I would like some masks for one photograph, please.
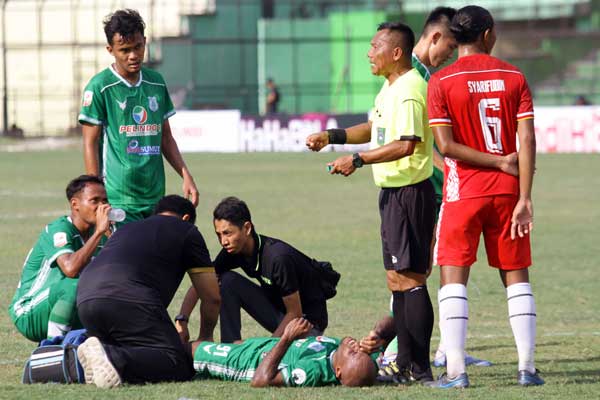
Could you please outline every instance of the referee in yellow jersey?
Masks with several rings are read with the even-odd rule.
[[[426,103],[427,84],[416,69],[412,68],[411,56],[415,41],[413,31],[406,24],[386,22],[380,25],[372,40],[368,56],[373,75],[384,76],[385,81],[377,97],[368,122],[343,129],[331,129],[311,135],[306,140],[307,147],[315,152],[330,144],[356,144],[370,142],[371,150],[340,157],[330,164],[330,173],[349,176],[365,164],[372,164],[375,184],[380,187],[379,206],[381,218],[381,234],[384,266],[387,274],[387,284],[393,295],[393,311],[399,351],[396,360],[399,370],[395,380],[400,383],[421,382],[432,380],[429,356],[433,319],[433,309],[426,285],[427,270],[430,264],[430,246],[433,233],[435,210],[435,192],[429,179],[433,169],[432,156],[433,136],[428,124]]]

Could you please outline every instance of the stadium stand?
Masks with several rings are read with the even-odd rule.
[[[143,14],[160,16],[159,31],[150,30],[147,65],[160,71],[168,82],[176,108],[199,109],[238,109],[244,114],[262,114],[266,95],[265,81],[269,77],[275,78],[281,95],[280,111],[292,114],[317,112],[328,113],[361,113],[368,110],[382,82],[369,74],[365,56],[374,28],[383,20],[402,20],[418,31],[430,9],[442,5],[461,7],[471,2],[462,0],[308,0],[301,2],[294,0],[196,1],[194,7],[172,9],[168,0],[122,1],[123,5],[137,7]],[[2,64],[7,73],[0,90],[6,97],[0,125],[8,128],[14,123],[24,129],[24,136],[78,134],[75,122],[85,81],[93,72],[105,67],[107,58],[103,38],[94,31],[80,28],[97,25],[97,19],[63,2],[49,2],[42,8],[35,8],[43,0],[33,0],[26,2],[10,1],[1,9],[7,22]],[[489,8],[497,20],[500,35],[494,54],[518,66],[528,78],[538,105],[569,105],[581,94],[595,104],[600,104],[600,54],[597,44],[600,40],[600,0],[481,0],[476,3]],[[45,15],[52,15],[64,23],[64,30],[52,30]],[[23,35],[19,28],[26,25],[39,26],[40,35]],[[50,74],[41,66],[60,60],[62,67]],[[99,7],[97,16],[109,12],[110,4],[95,0]]]

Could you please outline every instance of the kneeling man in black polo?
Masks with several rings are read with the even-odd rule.
[[[228,343],[241,339],[241,309],[245,310],[256,321],[276,337],[281,336],[287,324],[295,318],[303,317],[315,325],[308,336],[317,336],[323,333],[328,324],[326,300],[335,295],[335,287],[339,279],[339,274],[332,269],[330,263],[315,261],[283,241],[257,233],[251,219],[251,215],[246,203],[235,197],[227,197],[218,204],[213,213],[215,232],[223,248],[213,263],[219,280],[221,299],[220,323],[221,331],[221,342]],[[187,320],[195,304],[196,295],[191,287],[182,306],[177,327],[183,339],[188,339]],[[247,276],[256,280],[258,285],[233,270],[240,267]]]
[[[190,380],[194,374],[189,349],[185,348],[166,310],[187,271],[202,302],[200,331],[202,340],[212,341],[220,307],[218,283],[204,239],[194,224],[196,216],[195,208],[189,200],[175,194],[161,198],[156,207],[155,216],[127,224],[117,230],[108,241],[103,250],[84,270],[79,280],[77,299],[80,320],[90,336],[78,349],[78,357],[84,369],[86,382],[104,388],[119,386],[122,382],[135,383]]]

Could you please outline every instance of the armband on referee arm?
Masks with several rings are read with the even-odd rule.
[[[345,129],[327,129],[329,144],[345,144],[347,141],[347,133]]]

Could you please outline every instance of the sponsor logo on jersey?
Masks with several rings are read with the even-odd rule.
[[[54,247],[62,247],[66,245],[67,243],[67,234],[64,232],[58,232],[53,235],[53,239]]]
[[[161,155],[160,145],[152,146],[140,146],[138,140],[132,140],[128,143],[127,150],[127,154],[137,154],[141,156],[156,155]]]
[[[295,368],[291,373],[291,380],[292,380],[294,384],[299,385],[303,384],[306,380],[307,376],[305,371],[299,368]]]
[[[315,351],[313,352],[318,352],[323,350],[324,348],[325,350],[325,346],[319,342],[313,342],[308,345],[308,349]]]
[[[122,110],[126,110],[125,109],[127,105],[127,99],[126,99],[122,102],[118,100],[115,99],[118,104],[120,109]]]
[[[160,133],[161,129],[159,124],[146,124],[144,125],[121,125],[119,128],[119,133],[121,134],[125,133],[127,137],[148,136],[154,136]]]
[[[270,279],[266,277],[262,276],[259,278],[266,283],[268,285],[272,285],[272,283]]]
[[[145,124],[148,119],[148,114],[145,108],[141,106],[135,106],[132,111],[132,116],[134,120],[137,125],[123,125],[119,126],[119,134],[125,133],[127,137],[152,136],[160,134],[161,130],[161,125],[157,124]],[[126,107],[126,99],[124,103]],[[121,104],[119,101],[119,105],[121,108]]]
[[[146,109],[143,107],[138,105],[133,108],[132,112],[132,116],[135,122],[139,125],[143,124],[147,121],[147,117],[148,117]]]
[[[93,92],[91,91],[85,91],[83,96],[83,100],[82,105],[85,107],[87,107],[91,105],[92,104],[93,96]]]
[[[336,344],[336,340],[333,339],[326,336],[317,336],[315,339],[320,342],[327,343],[329,343]]]
[[[148,99],[148,103],[150,110],[154,112],[157,111],[159,107],[158,102],[156,96],[149,96]]]

